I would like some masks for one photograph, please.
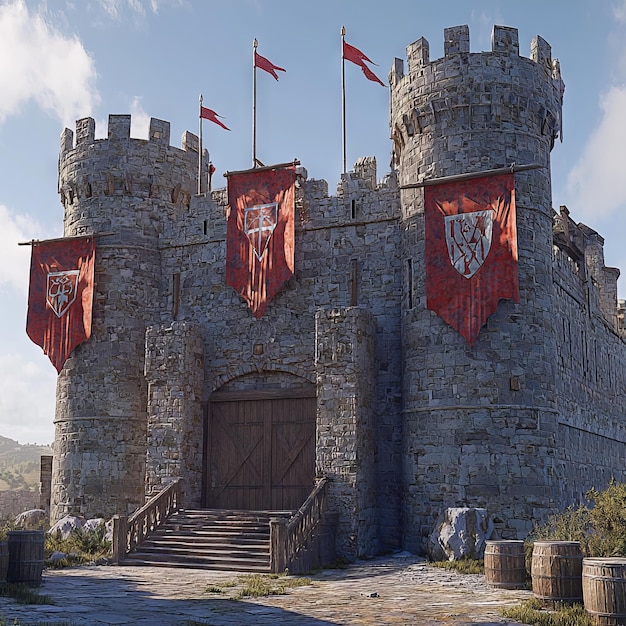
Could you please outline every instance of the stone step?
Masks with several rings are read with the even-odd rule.
[[[269,551],[268,546],[257,546],[250,548],[234,548],[231,546],[223,546],[219,545],[211,546],[199,546],[180,543],[171,545],[162,545],[154,543],[148,545],[144,542],[136,553],[143,555],[160,555],[165,556],[169,555],[181,557],[200,558],[211,558],[215,557],[224,558],[256,558],[269,560]]]
[[[246,559],[224,557],[198,558],[183,557],[175,555],[157,555],[129,554],[121,565],[136,566],[175,567],[212,570],[217,570],[239,572],[249,572],[270,573],[269,559],[262,559],[244,558]]]
[[[169,518],[139,546],[125,558],[124,565],[170,565],[182,567],[239,571],[262,572],[270,572],[270,534],[269,527],[270,519],[280,517],[286,520],[292,516],[293,511],[239,511],[188,509],[177,512]]]
[[[245,531],[225,533],[214,529],[201,529],[195,532],[191,530],[181,531],[177,531],[165,529],[156,531],[150,535],[149,539],[155,541],[163,542],[182,541],[193,543],[212,543],[219,542],[227,544],[264,544],[268,542],[270,537],[269,532],[265,531],[251,532]]]

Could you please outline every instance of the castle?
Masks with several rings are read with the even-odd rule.
[[[326,181],[309,179],[304,168],[296,169],[294,275],[258,319],[225,280],[228,200],[225,190],[208,191],[205,176],[198,194],[198,137],[185,132],[181,149],[170,146],[169,123],[152,118],[148,140],[130,139],[130,115],[110,115],[107,139],[95,140],[95,120],[85,117],[61,136],[59,175],[65,237],[97,234],[92,338],[75,349],[58,376],[51,506],[52,521],[68,513],[105,516],[132,511],[174,477],[182,477],[184,506],[296,510],[310,491],[316,476],[330,476],[328,506],[338,513],[337,550],[349,559],[399,547],[419,553],[439,511],[450,506],[487,507],[500,538],[523,538],[536,520],[581,498],[587,489],[626,479],[626,442],[623,310],[618,316],[617,269],[604,266],[602,236],[571,218],[566,207],[551,208],[550,152],[560,131],[563,83],[549,44],[540,37],[533,39],[530,58],[520,56],[517,29],[495,25],[490,52],[470,53],[468,26],[445,29],[443,58],[430,61],[428,41],[422,38],[407,47],[407,61],[396,59],[389,74],[393,170],[378,183],[375,160],[363,157],[339,182],[336,196],[329,196]],[[418,183],[512,166],[534,164],[529,170],[514,168],[519,297],[501,299],[472,344],[426,305],[424,189]]]

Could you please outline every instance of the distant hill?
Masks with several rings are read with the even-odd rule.
[[[15,441],[5,437],[0,436],[0,491],[17,490],[35,490],[39,489],[40,471],[40,456],[45,455],[52,455],[52,448],[48,446],[29,444],[22,445]]]

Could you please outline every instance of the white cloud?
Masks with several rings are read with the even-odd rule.
[[[150,115],[146,113],[141,104],[141,98],[135,97],[132,101],[130,106],[131,122],[131,138],[148,139],[149,137],[149,133]]]
[[[626,24],[626,0],[621,0],[613,6],[613,13],[616,20],[622,24]]]
[[[568,181],[568,206],[575,209],[576,214],[581,217],[586,215],[597,219],[607,217],[626,205],[626,177],[624,173],[623,149],[626,144],[626,85],[612,87],[601,99],[602,118],[598,126],[590,137],[579,161],[569,174]]]
[[[93,61],[78,38],[64,36],[45,20],[45,12],[38,14],[30,13],[23,0],[16,0],[0,6],[0,94],[0,122],[9,115],[19,113],[23,105],[33,98],[41,108],[51,111],[65,124],[72,124],[75,119],[91,115],[98,98],[95,86],[96,73]]]
[[[148,0],[144,2],[144,0],[99,0],[100,5],[110,18],[117,20],[122,18],[122,14],[125,12],[126,6],[132,12],[140,16],[146,16],[146,12],[145,4],[149,7],[150,11],[157,14],[161,5],[170,5],[176,7],[183,5],[183,0]]]
[[[52,365],[46,368],[25,360],[20,355],[13,354],[0,356],[0,434],[23,443],[50,444],[54,438],[54,429],[53,424],[56,381],[56,372]]]

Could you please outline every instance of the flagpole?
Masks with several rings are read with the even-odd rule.
[[[341,72],[342,82],[342,136],[343,158],[343,172],[345,175],[347,170],[346,165],[346,106],[345,83],[345,70],[344,47],[344,42],[346,31],[345,26],[342,26],[341,31],[341,48],[342,68]]]
[[[256,49],[258,46],[258,42],[256,37],[253,42],[253,161],[252,166],[253,168],[257,166],[256,151],[256,88],[256,59],[255,57]]]
[[[202,194],[201,193],[201,181],[202,159],[202,105],[203,99],[202,94],[200,94],[199,101],[199,142],[198,155],[199,153],[198,162],[198,195]]]

